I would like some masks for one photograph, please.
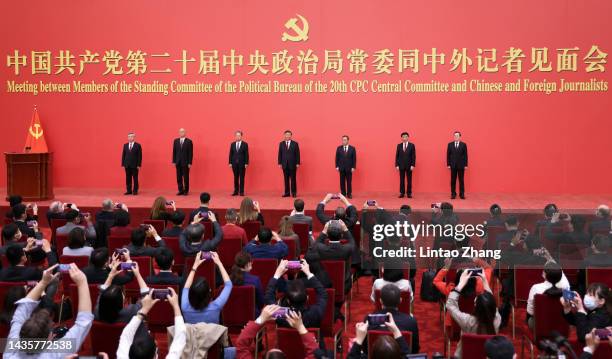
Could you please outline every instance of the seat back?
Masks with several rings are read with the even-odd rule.
[[[125,323],[113,323],[113,324],[96,321],[94,321],[92,325],[90,333],[91,339],[91,344],[93,353],[103,352],[108,354],[109,358],[116,358],[116,354],[121,334],[125,326]]]
[[[166,223],[165,222],[164,220],[154,220],[148,219],[143,221],[143,224],[148,224],[153,226],[159,235],[161,235],[165,228]]]
[[[75,263],[76,267],[83,268],[87,266],[89,262],[89,256],[75,256],[61,255],[59,258],[59,262],[62,264],[66,264]],[[64,291],[68,291],[69,285],[73,282],[68,273],[60,273],[61,280]]]
[[[266,287],[269,281],[274,275],[279,262],[275,259],[264,259],[254,258],[252,264],[252,268],[250,273],[254,275],[259,277],[264,288]]]
[[[355,225],[350,229],[353,236],[355,242],[356,248],[361,248],[361,240],[362,236],[361,231],[361,224],[359,223],[355,223]]]
[[[539,266],[524,266],[516,265],[514,268],[514,307],[525,307],[529,296],[529,292],[532,286],[542,281],[542,275],[543,267]]]
[[[605,342],[602,342],[597,348],[593,354],[592,359],[607,359],[612,358],[612,345],[608,345],[607,346]]]
[[[60,227],[65,225],[68,221],[65,219],[53,218],[50,223],[51,235],[51,243],[55,245],[56,233],[56,229]]]
[[[122,248],[127,245],[131,242],[131,238],[126,236],[116,236],[110,235],[107,240],[108,244],[109,252],[111,252],[118,248]]]
[[[182,251],[180,250],[179,239],[178,237],[163,237],[164,242],[166,243],[166,247],[172,251],[174,255],[174,261],[175,263],[172,270],[178,273],[183,273],[185,262],[185,258]]]
[[[222,263],[227,270],[231,268],[234,263],[236,254],[242,251],[242,238],[238,237],[224,237],[217,247],[216,250]]]
[[[155,310],[150,311],[148,315],[148,327],[150,331],[158,333],[165,333],[167,327],[174,325],[174,314],[171,304],[166,300],[160,300],[155,306]],[[173,288],[178,295],[180,295],[179,289],[179,285],[154,285],[150,284],[148,288],[155,289],[167,289],[168,287]]]
[[[233,286],[229,298],[221,312],[223,325],[227,327],[230,332],[237,333],[251,320],[255,319],[256,302],[255,299],[255,287],[251,285],[245,285],[241,286]],[[223,288],[219,288],[217,291],[217,296]]]
[[[213,236],[213,225],[211,221],[209,220],[204,220],[200,222],[204,227],[204,235],[203,239],[206,240],[211,239]]]
[[[198,267],[196,272],[196,276],[200,276],[206,278],[206,279],[213,290],[216,286],[215,272],[216,270],[214,262],[211,260],[206,260]],[[195,257],[189,256],[190,257],[185,257],[184,278],[186,278],[194,264]]]
[[[487,249],[494,249],[492,250],[498,249],[497,241],[497,237],[502,233],[506,231],[506,228],[503,226],[487,226],[487,238],[486,243]]]
[[[255,236],[257,236],[258,233],[261,227],[261,223],[258,221],[247,221],[243,223],[242,222],[241,227],[245,230],[247,237],[249,241],[253,240]]]
[[[369,330],[367,335],[368,353],[368,358],[373,358],[372,353],[372,349],[377,339],[382,336],[388,336],[393,334],[389,331],[379,330]],[[408,331],[401,331],[402,336],[403,336],[410,347],[412,347],[412,332]]]
[[[345,296],[345,270],[346,262],[341,260],[325,260],[320,262],[327,273],[332,283],[332,287],[336,290],[334,302],[339,303],[344,302]]]
[[[297,251],[297,246],[298,244],[296,239],[295,238],[287,237],[282,237],[282,241],[287,245],[288,251],[287,255],[284,259],[293,260],[297,258],[298,258]],[[273,240],[273,244],[276,244],[277,240]]]
[[[286,328],[276,327],[276,335],[277,343],[276,348],[280,349],[285,355],[287,359],[302,359],[307,357],[305,349],[302,343],[301,337],[297,330],[292,328]],[[318,328],[307,328],[307,330],[315,335],[315,339],[319,337],[319,332]]]
[[[554,297],[544,294],[537,294],[534,298],[534,323],[533,334],[535,342],[539,343],[541,339],[550,338],[551,332],[555,331],[567,338],[569,334],[569,325],[563,315],[563,308],[558,297]]]
[[[592,283],[602,283],[606,284],[610,288],[612,288],[612,268],[606,267],[607,268],[591,267],[586,267],[586,283],[587,287]]]
[[[55,237],[55,243],[56,251],[58,255],[62,255],[63,251],[63,247],[64,248],[68,246],[68,234],[56,234]]]
[[[78,306],[79,302],[77,285],[72,282],[69,285],[69,291],[68,293],[70,297],[71,301],[72,308],[72,312],[75,317],[78,312]],[[90,299],[93,308],[95,308],[95,305],[100,292],[99,285],[97,284],[88,284],[89,287]]]
[[[408,291],[400,291],[401,302],[400,303],[399,307],[399,311],[407,314],[411,314],[411,308],[410,310],[411,300],[411,293]],[[382,290],[376,289],[374,295],[375,293],[375,303],[376,309],[377,311],[382,309],[382,305],[380,301],[381,291]]]
[[[147,256],[141,256],[137,257],[130,257],[130,259],[138,264],[139,271],[142,277],[142,278],[146,278],[152,274],[152,261],[151,257]],[[139,287],[138,282],[135,278],[128,282],[125,286],[126,291],[131,295],[139,294]]]
[[[309,225],[306,223],[293,223],[293,228],[294,232],[298,235],[299,239],[299,243],[300,253],[306,253],[309,247],[309,230],[310,232]]]
[[[333,299],[335,296],[335,288],[326,288],[327,295],[328,299],[326,305],[325,311],[320,323],[321,336],[326,337],[333,337],[335,329],[334,331],[335,318],[334,320],[335,305]],[[317,297],[316,291],[312,288],[307,288],[308,301],[308,305],[312,305],[316,303]]]
[[[477,359],[486,359],[487,357],[484,347],[486,340],[487,340],[495,336],[492,335],[466,334],[462,334],[461,338],[462,346],[462,355],[464,358]]]

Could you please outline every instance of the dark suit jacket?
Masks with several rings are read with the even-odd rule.
[[[182,277],[170,272],[160,272],[156,275],[149,276],[145,279],[146,283],[150,284],[159,285],[182,285],[183,281]]]
[[[314,288],[316,293],[316,300],[315,304],[302,308],[301,313],[304,326],[309,327],[319,327],[324,314],[327,303],[327,300],[333,300],[333,298],[328,298],[327,293],[325,289],[317,278],[314,276],[304,282],[307,288]],[[264,299],[267,305],[276,303],[276,296],[277,284],[283,281],[278,281],[272,276],[267,286]],[[275,320],[277,324],[282,327],[290,327],[284,318]]]
[[[611,227],[611,219],[608,215],[607,217],[597,218],[592,221],[589,225],[589,232],[592,238],[596,232],[609,232]]]
[[[89,264],[88,266],[82,269],[82,270],[86,277],[89,284],[103,284],[106,280],[110,271],[109,269],[105,268],[103,269],[97,268]],[[117,276],[113,279],[112,284],[119,285],[124,285],[131,281],[134,277],[133,272],[129,271],[123,271],[123,273]]]
[[[312,244],[305,257],[308,262],[319,262],[325,260],[343,260],[347,262],[345,266],[345,291],[350,290],[352,284],[351,277],[351,269],[350,260],[355,249],[355,242],[350,230],[344,232],[344,239],[348,240],[348,243],[344,244],[340,243],[326,243],[328,238],[326,234],[321,232],[316,241]]]
[[[382,314],[391,313],[393,317],[395,323],[400,331],[410,331],[412,334],[412,340],[411,349],[412,353],[419,353],[420,348],[419,343],[418,327],[416,319],[412,316],[406,313],[401,312],[396,309],[384,309],[377,311],[371,314]],[[384,325],[376,326],[368,326],[368,330],[388,330]],[[367,322],[367,315],[364,320]]]
[[[136,142],[134,142],[131,152],[129,149],[129,143],[124,144],[123,148],[121,166],[127,168],[134,168],[141,167],[142,161],[142,148],[140,144]]]
[[[286,141],[282,141],[279,143],[278,158],[278,164],[286,169],[288,168],[292,169],[297,167],[296,166],[300,164],[300,152],[298,143],[292,140],[291,140],[289,149],[287,150]]]
[[[335,158],[335,167],[339,169],[339,170],[343,170],[348,171],[356,167],[356,151],[354,146],[348,145],[348,149],[345,153],[343,145],[337,147]]]
[[[292,223],[304,223],[309,225],[309,231],[312,231],[312,224],[313,220],[311,216],[309,216],[299,213],[301,214],[296,214],[292,216],[290,216],[290,219]]]
[[[209,207],[200,206],[200,207],[192,211],[189,216],[189,223],[193,222],[195,216],[200,212],[206,212],[211,211]]]
[[[408,169],[412,166],[415,166],[416,162],[416,152],[414,144],[409,142],[407,146],[406,151],[404,151],[403,146],[403,142],[397,145],[396,150],[395,162],[395,166],[403,170]]]
[[[173,164],[178,165],[183,165],[183,166],[192,164],[193,152],[193,143],[189,138],[185,138],[182,148],[180,142],[180,138],[175,138],[173,145],[173,151],[172,160]]]
[[[180,234],[179,239],[179,245],[181,250],[185,256],[192,256],[201,251],[211,251],[215,250],[222,239],[222,232],[221,227],[218,222],[213,222],[213,238],[208,240],[201,241],[200,243],[194,244],[188,242],[184,232]]]
[[[27,222],[26,222],[19,220],[13,222],[16,224],[23,236],[26,236],[26,238],[32,237],[32,238],[36,237],[36,233],[33,228],[28,227]]]
[[[131,257],[148,256],[154,256],[157,254],[158,248],[166,246],[165,242],[162,238],[158,243],[159,247],[155,247],[141,246],[137,247],[131,243],[126,247],[129,251]]]
[[[236,166],[244,166],[249,164],[249,156],[248,143],[241,141],[241,144],[239,150],[236,150],[236,142],[232,142],[230,145],[229,158],[229,164]]]
[[[42,270],[37,267],[33,266],[14,266],[10,265],[6,268],[3,268],[0,272],[0,281],[12,282],[21,281],[27,281],[40,280],[42,277]],[[49,267],[57,263],[57,259],[53,251],[46,254]]]
[[[172,227],[168,227],[165,229],[164,230],[161,235],[163,237],[179,237],[183,230],[184,229],[180,226],[175,226],[173,225]]]
[[[447,150],[447,165],[454,169],[463,169],[468,166],[468,158],[467,145],[463,142],[460,141],[458,148],[455,148],[455,141],[448,143]]]
[[[352,205],[346,208],[346,217],[344,221],[347,227],[351,230],[358,220],[358,213],[356,207]],[[318,203],[316,210],[316,215],[319,220],[321,224],[325,225],[329,220],[333,220],[335,218],[332,216],[327,216],[324,211],[326,206],[322,203]]]

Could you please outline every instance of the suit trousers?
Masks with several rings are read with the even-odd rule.
[[[126,181],[126,188],[127,192],[137,192],[139,188],[138,175],[139,169],[137,168],[133,168],[125,167]]]
[[[455,168],[451,167],[451,193],[452,195],[456,195],[456,182],[458,177],[459,181],[460,195],[464,195],[465,191],[464,182],[464,169],[462,168]]]
[[[283,167],[284,183],[284,194],[287,195],[291,194],[296,195],[297,191],[296,177],[297,169],[296,167]]]
[[[403,169],[399,168],[400,180],[400,194],[406,194],[411,195],[412,193],[412,170],[409,169],[411,168]]]
[[[234,193],[239,194],[237,193],[244,194],[244,183],[245,179],[246,167],[243,165],[234,165],[233,163],[232,167],[234,178]]]
[[[179,192],[186,193],[189,191],[189,175],[190,169],[188,165],[185,165],[181,164],[179,165],[175,165],[176,169],[176,174],[178,189]]]
[[[346,196],[347,195],[352,195],[352,173],[351,169],[339,169],[340,181],[340,189],[342,194]]]

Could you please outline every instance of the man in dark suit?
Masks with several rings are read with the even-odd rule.
[[[149,256],[154,257],[158,249],[166,246],[165,241],[160,237],[155,229],[152,225],[146,225],[146,227],[139,227],[132,230],[131,235],[131,243],[127,245],[127,249],[129,250],[130,256],[135,257],[145,256]],[[154,247],[146,246],[146,241],[147,237],[151,237],[155,239],[159,247]]]
[[[447,147],[447,166],[451,171],[451,199],[456,199],[456,183],[457,177],[459,178],[460,194],[460,199],[465,199],[464,172],[468,165],[468,156],[467,145],[461,141],[461,133],[458,131],[454,131],[454,141],[450,142]]]
[[[137,195],[139,187],[138,182],[138,173],[142,163],[142,149],[140,144],[135,141],[135,134],[132,132],[128,134],[128,142],[123,146],[121,166],[124,167],[126,176],[126,191],[123,195]]]
[[[300,162],[300,152],[298,143],[292,140],[292,133],[289,129],[284,132],[284,140],[279,143],[278,158],[278,165],[282,168],[284,176],[284,192],[283,197],[290,197],[290,186],[291,188],[291,195],[296,198],[297,194],[296,175]]]
[[[406,193],[408,198],[412,198],[412,172],[415,166],[416,160],[416,153],[414,144],[409,142],[409,135],[406,131],[401,134],[402,142],[397,145],[395,159],[395,165],[400,175],[400,193],[399,198],[403,198]]]
[[[591,237],[595,236],[597,234],[607,234],[610,232],[611,226],[610,208],[606,205],[599,205],[596,211],[596,217],[589,225],[589,233]]]
[[[340,175],[340,187],[342,195],[352,198],[352,174],[356,167],[356,151],[354,146],[349,145],[349,137],[346,135],[342,135],[342,145],[337,147],[335,158],[335,166]]]
[[[172,161],[176,168],[176,174],[178,187],[178,191],[177,195],[187,195],[189,191],[189,173],[193,157],[193,142],[188,138],[186,138],[186,132],[184,128],[180,128],[179,131],[179,138],[174,139]]]
[[[294,202],[294,209],[290,215],[290,219],[292,223],[301,223],[308,224],[310,233],[312,231],[312,224],[313,220],[311,216],[307,216],[304,211],[305,203],[303,199],[296,199]]]
[[[174,263],[174,255],[172,251],[164,247],[160,247],[155,256],[155,260],[160,270],[158,274],[153,274],[149,276],[145,279],[146,283],[150,284],[159,285],[181,285],[183,281],[182,277],[177,275],[172,272],[172,266]]]
[[[100,247],[93,250],[90,256],[89,265],[82,269],[82,270],[86,277],[89,284],[104,284],[110,271],[109,260],[109,255],[108,248],[104,247]],[[122,273],[113,278],[112,284],[119,285],[124,285],[131,281],[134,277],[133,271],[122,271]],[[129,256],[128,252],[127,256]]]
[[[249,162],[249,155],[248,144],[242,140],[243,131],[235,131],[235,141],[231,143],[229,154],[229,166],[232,168],[234,177],[234,190],[231,196],[241,195],[239,196],[244,196],[244,184],[246,169]]]

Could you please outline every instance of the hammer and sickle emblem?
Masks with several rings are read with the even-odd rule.
[[[33,130],[32,126],[30,126],[29,131],[29,132],[36,140],[43,136],[43,130],[40,125],[41,124],[34,124],[33,126],[35,130]]]
[[[282,41],[291,41],[295,42],[302,41],[306,41],[308,38],[309,25],[307,21],[302,15],[296,14],[298,18],[293,17],[288,20],[285,24],[285,27],[289,30],[293,30],[293,35],[289,34],[285,31],[282,35]],[[302,22],[302,28],[297,26],[298,19]]]

